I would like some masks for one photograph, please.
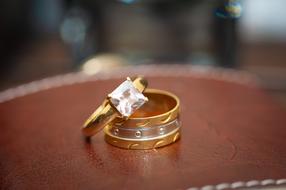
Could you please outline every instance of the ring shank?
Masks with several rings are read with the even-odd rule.
[[[118,115],[118,113],[107,103],[106,105],[106,99],[103,104],[89,117],[85,123],[83,128],[82,129],[83,134],[87,136],[91,136],[97,133],[109,123],[113,121]]]

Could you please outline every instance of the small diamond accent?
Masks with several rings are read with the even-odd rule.
[[[163,134],[164,134],[165,130],[165,128],[164,127],[160,127],[159,131],[161,131],[158,133]]]
[[[142,134],[141,131],[136,131],[135,135],[137,138],[141,137]]]
[[[131,80],[126,80],[121,84],[109,95],[110,99],[110,101],[112,104],[117,110],[119,112],[124,116],[128,117],[132,114],[139,108],[147,101],[147,99],[140,91],[135,88]]]
[[[114,134],[117,135],[118,135],[119,131],[119,129],[117,128],[114,129]]]

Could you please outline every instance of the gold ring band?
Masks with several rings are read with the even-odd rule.
[[[91,136],[95,134],[101,130],[115,119],[122,121],[126,120],[132,113],[140,107],[148,100],[142,93],[147,86],[147,82],[143,77],[138,77],[133,81],[129,78],[116,88],[104,101],[86,121],[83,126],[82,129],[83,134],[87,136]],[[124,104],[122,107],[120,100],[126,98],[133,98],[131,102],[132,104],[128,105],[126,110],[121,108],[126,105]],[[126,99],[125,102],[122,103],[126,103]]]
[[[168,145],[177,141],[180,137],[180,128],[178,128],[175,130],[167,134],[146,140],[140,139],[136,139],[122,138],[112,135],[106,128],[104,129],[105,135],[105,141],[114,146],[126,149],[152,149],[157,148]]]
[[[110,125],[106,126],[106,130],[112,135],[124,138],[143,139],[148,139],[169,133],[176,129],[180,127],[180,123],[179,119],[175,119],[175,120],[169,122],[161,125],[151,127],[131,128],[126,128],[123,126],[119,127],[119,126]]]
[[[138,110],[126,121],[121,123],[120,126],[117,122],[116,124],[112,123],[105,127],[104,131],[105,133],[105,141],[113,145],[121,148],[132,149],[149,149],[156,148],[167,145],[174,142],[179,139],[180,135],[180,130],[179,111],[180,103],[178,97],[171,93],[162,90],[152,89],[147,89],[144,94],[147,96],[149,101],[145,104]],[[142,125],[143,122],[146,125]]]
[[[128,120],[124,121],[123,121],[119,118],[114,119],[113,125],[117,126],[123,126],[127,128],[147,127],[165,124],[177,118],[179,114],[179,109],[180,103],[179,98],[175,95],[169,92],[163,90],[153,89],[146,89],[144,93],[144,95],[148,97],[148,101],[149,102],[144,105],[131,116]]]

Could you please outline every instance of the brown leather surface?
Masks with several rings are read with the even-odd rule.
[[[184,189],[195,186],[201,186],[226,182],[243,181],[255,179],[286,178],[286,112],[260,89],[223,81],[195,78],[191,77],[148,77],[150,87],[168,90],[178,95],[181,100],[182,137],[180,141],[172,145],[155,150],[141,151],[120,149],[105,143],[102,132],[95,136],[89,144],[83,139],[80,128],[83,122],[110,91],[119,84],[121,80],[111,80],[90,82],[55,88],[11,100],[0,104],[0,188],[5,189]]]

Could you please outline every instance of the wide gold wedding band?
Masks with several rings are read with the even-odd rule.
[[[180,135],[180,126],[179,113],[180,103],[178,97],[173,94],[166,91],[154,89],[149,89],[145,90],[144,95],[148,97],[148,102],[146,103],[139,109],[127,120],[123,122],[116,118],[113,123],[111,123],[104,129],[105,135],[105,139],[108,143],[121,148],[132,149],[149,149],[161,147],[175,142],[179,139]]]

